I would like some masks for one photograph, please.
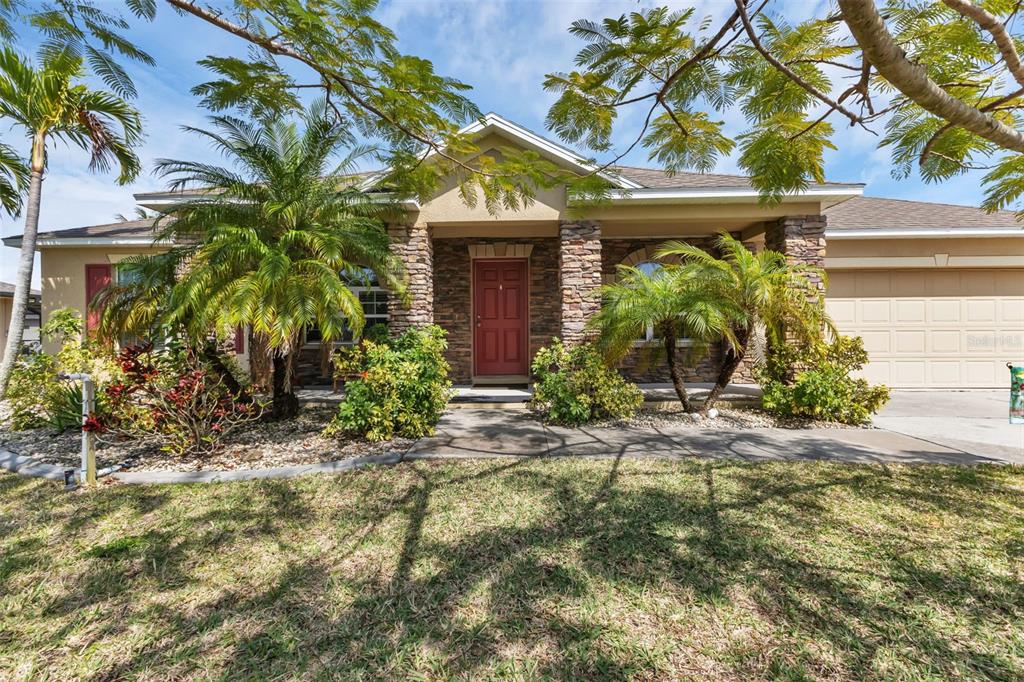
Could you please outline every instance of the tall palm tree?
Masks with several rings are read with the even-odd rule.
[[[680,270],[690,283],[718,300],[723,309],[729,311],[729,333],[722,336],[725,346],[716,381],[701,409],[704,414],[714,406],[748,353],[759,332],[763,332],[768,343],[785,343],[790,337],[807,340],[819,339],[825,330],[834,328],[824,308],[824,293],[814,280],[825,282],[827,277],[822,269],[804,264],[790,264],[782,253],[769,250],[754,253],[735,238],[723,232],[715,243],[721,258],[692,245],[676,241],[666,243],[657,252],[657,258],[681,260]]]
[[[687,270],[676,264],[666,263],[652,271],[630,266],[619,266],[617,282],[602,287],[602,307],[591,323],[599,331],[598,344],[607,359],[615,361],[628,354],[651,327],[665,354],[673,386],[685,411],[692,412],[693,408],[683,381],[682,365],[691,363],[706,352],[709,343],[720,338],[732,336],[731,321],[739,311],[731,307],[730,301],[713,295],[712,291],[699,285]],[[685,354],[680,354],[678,341],[686,338],[692,342]]]
[[[273,416],[292,416],[298,408],[291,381],[292,356],[301,346],[304,329],[316,324],[324,344],[343,337],[348,329],[358,334],[365,323],[361,303],[346,282],[372,271],[391,290],[404,296],[404,270],[391,249],[381,216],[392,208],[372,200],[353,186],[350,173],[360,149],[337,161],[338,152],[352,143],[352,135],[341,125],[326,118],[322,102],[302,116],[302,126],[287,121],[251,123],[228,116],[212,117],[213,130],[186,129],[205,138],[232,163],[230,168],[189,161],[159,160],[156,171],[171,179],[170,190],[202,189],[204,197],[184,204],[158,219],[155,240],[177,245],[166,252],[129,261],[138,282],[108,293],[101,330],[140,332],[157,324],[168,325],[198,342],[214,331],[249,326],[256,346],[268,349],[272,357]]]
[[[141,139],[141,120],[137,110],[113,93],[94,89],[77,82],[83,75],[82,60],[66,51],[48,55],[37,69],[8,46],[0,49],[0,119],[8,119],[23,129],[31,141],[26,217],[7,343],[0,368],[0,397],[5,393],[16,356],[21,347],[34,260],[43,177],[48,158],[48,144],[59,141],[90,151],[90,170],[106,171],[116,164],[119,170],[118,182],[124,184],[134,179],[140,170],[140,161],[132,149]]]

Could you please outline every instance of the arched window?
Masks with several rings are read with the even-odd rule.
[[[662,265],[654,261],[644,261],[635,264],[634,267],[649,276],[656,276],[662,269]],[[638,342],[643,343],[655,343],[661,340],[656,336],[655,331],[652,325],[648,325],[644,331],[638,338]]]

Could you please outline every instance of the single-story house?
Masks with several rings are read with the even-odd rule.
[[[467,208],[453,181],[428,201],[404,203],[405,220],[389,226],[393,247],[407,265],[412,302],[407,308],[373,285],[359,290],[369,322],[387,322],[394,330],[433,322],[448,330],[453,379],[460,384],[515,383],[527,381],[532,354],[554,336],[578,341],[599,304],[598,287],[615,277],[618,264],[643,264],[665,240],[680,239],[711,248],[715,235],[726,230],[753,247],[783,251],[790,259],[824,266],[828,274],[828,307],[841,332],[863,336],[872,360],[866,376],[895,387],[938,388],[1005,386],[1005,361],[1024,357],[1024,227],[1008,212],[989,214],[972,207],[865,197],[862,183],[816,183],[770,207],[761,205],[747,178],[739,175],[675,173],[617,165],[602,173],[613,185],[608,202],[582,209],[568,205],[565,190],[540,190],[535,203],[520,210],[489,214],[482,204]],[[96,291],[117,276],[117,263],[129,255],[152,250],[152,221],[133,221],[45,232],[40,235],[43,315],[67,305],[81,309]],[[484,154],[494,155],[507,145],[530,150],[581,174],[595,170],[583,156],[493,113],[466,128]],[[639,353],[624,364],[622,372],[639,381],[664,381],[667,375],[664,365],[647,363]],[[162,211],[190,198],[180,193],[157,192],[134,195],[140,206]],[[308,383],[320,381],[316,330],[309,330],[302,375]],[[688,380],[711,380],[712,363],[705,361],[688,370]],[[378,175],[368,174],[361,185],[371,191]],[[243,359],[248,344],[235,344]],[[3,241],[18,247],[18,236]]]
[[[33,346],[40,341],[40,325],[41,313],[40,309],[41,295],[39,290],[31,289],[30,293],[23,337],[23,346]],[[6,347],[13,306],[14,284],[0,281],[0,326],[0,348]]]

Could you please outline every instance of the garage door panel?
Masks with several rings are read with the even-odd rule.
[[[896,320],[897,324],[920,324],[926,322],[926,302],[922,299],[899,299],[893,302],[896,313]]]
[[[999,301],[999,316],[998,321],[1005,323],[1015,323],[1019,325],[1024,325],[1024,297],[1018,300],[1006,299]]]
[[[829,289],[828,307],[841,333],[861,336],[872,362],[858,374],[870,381],[901,387],[983,387],[1004,386],[1005,361],[1024,356],[1024,270],[936,270],[913,271],[843,271],[830,281],[840,281],[839,290]]]
[[[860,309],[861,311],[860,322],[867,324],[889,324],[891,321],[890,310],[891,304],[888,299],[876,300],[872,299],[861,301]]]
[[[928,301],[929,314],[928,319],[929,322],[942,324],[953,323],[959,323],[961,320],[961,301],[953,299],[933,299]]]
[[[961,369],[961,362],[958,360],[937,360],[928,363],[930,372],[929,383],[936,385],[954,386],[958,385],[962,382]]]
[[[959,330],[951,329],[936,330],[929,334],[930,347],[926,350],[932,354],[945,355],[956,355],[960,353],[963,346],[962,341],[962,335]]]
[[[837,325],[850,324],[855,324],[857,320],[857,305],[855,301],[849,300],[838,301],[832,300],[828,300],[826,306],[827,311]]]
[[[864,330],[859,334],[863,340],[865,349],[870,355],[879,354],[887,354],[892,351],[891,336],[891,332],[887,330]]]
[[[991,323],[996,321],[996,303],[995,299],[974,299],[966,302],[966,312],[965,321],[970,322]]]
[[[926,352],[926,333],[922,330],[896,330],[893,334],[895,342],[894,352],[898,354],[903,354],[920,355]]]

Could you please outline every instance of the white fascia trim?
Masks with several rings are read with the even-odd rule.
[[[470,134],[482,132],[489,127],[496,128],[514,137],[518,137],[535,147],[567,162],[575,165],[588,172],[594,172],[598,167],[588,162],[570,149],[554,143],[492,112],[484,115],[484,122],[477,121],[463,128],[459,133]],[[601,171],[598,176],[624,189],[643,189],[642,185],[619,175]]]
[[[103,246],[111,247],[124,246],[164,246],[170,244],[166,242],[156,242],[151,238],[63,238],[41,239],[37,241],[37,249],[41,247],[80,247]],[[12,240],[9,242],[5,241],[5,245],[17,248],[21,247],[21,238],[16,241]]]
[[[844,240],[902,238],[965,238],[988,237],[1024,237],[1024,229],[976,228],[928,228],[924,229],[858,229],[829,231],[827,228],[825,234],[827,240]]]
[[[723,200],[758,201],[761,194],[755,189],[744,187],[735,188],[645,188],[637,190],[612,190],[607,198],[614,203],[680,203],[711,200]],[[809,198],[819,200],[844,199],[863,195],[863,185],[813,185],[803,192],[786,195],[783,200]]]

